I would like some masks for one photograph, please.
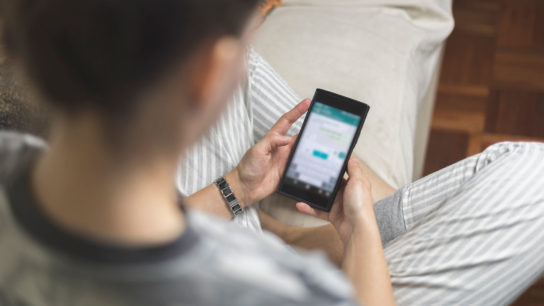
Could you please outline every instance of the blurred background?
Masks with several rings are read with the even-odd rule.
[[[455,29],[447,42],[432,124],[432,129],[424,173],[430,173],[470,155],[476,154],[489,145],[500,141],[515,140],[525,140],[544,141],[544,0],[454,0]]]
[[[478,153],[491,144],[502,141],[515,141],[526,140],[544,142],[544,0],[454,0],[453,9],[456,26],[446,45],[440,80],[433,117],[430,139],[428,145],[424,173],[428,174],[469,156]],[[514,305],[544,305],[544,280],[540,280],[517,301]]]

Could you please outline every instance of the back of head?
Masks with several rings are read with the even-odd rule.
[[[64,112],[75,112],[87,108],[93,108],[110,115],[124,112],[132,107],[131,103],[136,103],[134,97],[143,89],[150,86],[173,61],[185,57],[199,45],[224,35],[239,35],[260,0],[40,0],[1,0],[0,6],[4,21],[4,38],[8,55],[19,60],[30,79],[50,104]]]

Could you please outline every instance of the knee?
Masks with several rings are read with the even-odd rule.
[[[485,149],[480,156],[478,163],[478,167],[480,168],[496,161],[503,160],[505,165],[511,166],[524,160],[527,163],[533,163],[536,168],[538,168],[544,165],[544,143],[530,142],[499,142],[501,143],[494,144]]]
[[[500,155],[505,155],[528,154],[533,155],[544,156],[544,143],[536,142],[502,142],[491,145],[483,151],[485,152],[492,152],[497,153]]]

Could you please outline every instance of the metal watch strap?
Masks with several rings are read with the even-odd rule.
[[[219,177],[215,182],[215,183],[218,187],[229,208],[233,214],[235,216],[239,215],[243,213],[243,209],[231,189],[229,184],[227,182],[224,177]]]

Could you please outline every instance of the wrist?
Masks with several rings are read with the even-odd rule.
[[[353,234],[365,232],[379,232],[377,223],[373,209],[371,209],[366,211],[353,215],[350,221],[351,225],[351,234],[348,240]]]
[[[349,218],[351,223],[354,227],[357,226],[362,226],[362,225],[376,222],[375,212],[374,209],[373,205],[362,205],[362,207],[361,207],[355,211],[349,214],[350,218]]]
[[[225,179],[230,186],[233,193],[242,207],[244,208],[251,204],[250,199],[249,201],[248,193],[244,187],[243,183],[242,183],[237,167],[230,172],[225,175]]]

